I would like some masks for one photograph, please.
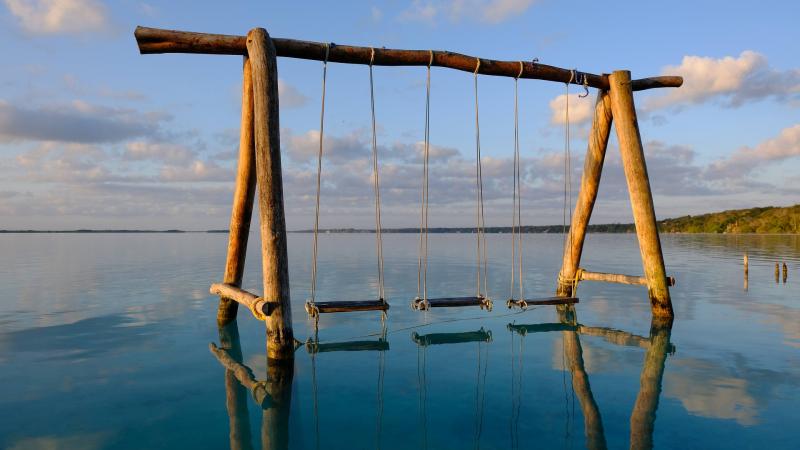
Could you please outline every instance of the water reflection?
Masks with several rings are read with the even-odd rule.
[[[251,369],[242,363],[242,355],[237,324],[235,320],[229,324],[219,328],[220,347],[210,343],[211,352],[225,369],[226,404],[229,417],[230,435],[230,449],[252,449],[252,444],[247,405],[246,394],[248,390],[257,404],[262,408],[261,440],[263,449],[289,449],[289,425],[292,385],[294,374],[294,362],[288,364],[275,360],[269,360],[267,366],[267,379],[262,381],[256,379]]]
[[[578,324],[575,308],[571,306],[559,308],[559,322],[524,325],[516,324],[508,324],[508,329],[522,337],[530,333],[561,331],[563,342],[563,352],[572,381],[572,387],[579,401],[584,419],[584,430],[587,449],[606,449],[607,445],[600,410],[592,392],[588,375],[584,363],[580,335],[600,336],[612,344],[645,348],[646,353],[640,379],[640,387],[630,421],[630,449],[653,449],[653,434],[657,408],[661,391],[666,358],[668,354],[674,354],[676,348],[670,342],[672,320],[652,318],[649,338],[638,336],[624,331],[601,327],[591,327]],[[522,378],[522,338],[520,344],[520,354],[518,358],[512,353],[512,447],[519,448],[519,409]],[[519,374],[513,373],[514,367],[518,367]]]
[[[630,449],[653,449],[653,435],[667,356],[675,353],[675,347],[670,341],[672,325],[671,320],[653,319],[647,337],[612,328],[588,326],[578,323],[574,306],[559,309],[557,323],[508,324],[506,329],[519,338],[518,351],[512,347],[511,415],[509,425],[512,448],[520,448],[520,408],[523,400],[522,385],[525,376],[522,365],[525,337],[534,333],[561,332],[565,365],[571,379],[571,385],[583,415],[585,446],[590,449],[608,449],[600,406],[595,398],[584,362],[581,336],[599,337],[614,345],[642,348],[645,352],[637,397],[630,416]],[[248,418],[248,392],[262,411],[261,440],[263,449],[290,449],[289,424],[294,365],[268,361],[266,380],[258,380],[251,369],[243,364],[236,321],[219,329],[219,346],[210,343],[211,352],[225,369],[226,406],[228,411],[230,448],[235,449],[252,449],[252,434]],[[428,412],[427,347],[442,345],[474,345],[476,349],[476,370],[472,435],[473,446],[479,449],[484,428],[486,380],[488,365],[488,345],[493,341],[491,331],[482,327],[475,331],[421,334],[413,331],[410,337],[417,347],[419,447],[428,448],[430,436]],[[377,389],[378,403],[375,448],[381,448],[381,436],[383,425],[383,388],[385,352],[390,349],[385,330],[378,339],[323,343],[310,340],[304,345],[311,358],[316,447],[320,449],[319,412],[316,390],[316,355],[321,353],[367,351],[376,351],[380,357]],[[458,380],[463,385],[467,380]]]

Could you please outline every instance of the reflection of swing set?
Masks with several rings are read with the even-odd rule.
[[[562,332],[565,369],[570,373],[573,391],[578,399],[584,420],[586,447],[592,449],[606,449],[607,445],[600,411],[593,395],[584,363],[580,335],[598,336],[613,344],[643,348],[646,352],[640,378],[640,387],[630,418],[630,449],[650,449],[653,445],[653,433],[666,359],[669,354],[674,354],[676,348],[670,342],[672,320],[653,317],[649,338],[614,329],[581,325],[576,320],[574,308],[566,307],[559,310],[560,322],[525,325],[507,324],[512,336],[512,388],[510,422],[511,448],[520,448],[519,420],[521,415],[523,371],[523,342],[531,333]],[[231,448],[252,449],[246,397],[248,390],[263,412],[261,435],[263,448],[289,448],[289,434],[288,429],[294,366],[273,360],[268,363],[266,380],[257,380],[251,369],[243,364],[237,325],[235,321],[219,328],[220,346],[210,345],[211,352],[225,369],[226,402],[230,421]],[[427,381],[427,347],[438,345],[477,343],[477,372],[475,405],[474,444],[479,447],[483,425],[485,381],[488,367],[488,345],[492,340],[491,332],[482,328],[473,332],[420,334],[413,332],[411,338],[418,345],[417,364],[420,424],[423,449],[428,447]],[[329,343],[307,342],[306,347],[312,359],[312,382],[317,449],[320,437],[315,358],[318,353],[361,351],[379,351],[376,423],[376,449],[381,447],[385,353],[389,348],[385,333],[378,340]],[[514,350],[513,335],[519,336],[518,350]]]
[[[328,62],[370,65],[370,82],[372,66],[428,66],[426,107],[425,146],[422,196],[418,295],[412,304],[419,310],[433,307],[474,306],[491,309],[491,301],[486,290],[486,264],[477,86],[478,74],[551,81],[597,88],[598,92],[579,195],[569,225],[555,298],[525,299],[521,288],[516,296],[512,293],[509,306],[540,304],[573,304],[578,281],[589,280],[647,285],[653,317],[673,317],[672,308],[649,182],[632,92],[651,88],[680,87],[682,77],[667,76],[632,80],[629,70],[597,75],[531,62],[489,60],[445,51],[402,50],[335,45],[270,37],[262,27],[251,30],[246,37],[175,31],[138,27],[135,33],[141,53],[191,53],[244,55],[242,120],[239,157],[230,229],[227,260],[223,283],[212,285],[211,292],[220,296],[218,321],[223,324],[235,319],[239,303],[249,308],[256,317],[266,322],[269,358],[292,359],[295,342],[292,329],[280,147],[277,56],[323,61],[323,102],[321,115],[312,275],[312,293],[305,309],[317,321],[320,313],[378,310],[385,314],[389,306],[384,296],[381,239],[380,200],[374,106],[374,94],[371,95],[373,132],[372,147],[379,282],[378,298],[361,301],[316,301],[316,265],[322,159],[322,127],[324,123],[324,81]],[[472,72],[475,78],[477,287],[473,297],[427,298],[428,165],[430,104],[430,70],[432,66]],[[643,278],[581,270],[579,264],[587,227],[595,201],[612,122],[615,126],[632,207],[644,270]],[[258,189],[262,250],[263,294],[259,297],[241,289],[244,260],[256,189]],[[514,239],[520,277],[522,273],[520,224],[519,129],[515,113],[514,219]],[[567,122],[565,180],[569,181],[569,126]]]

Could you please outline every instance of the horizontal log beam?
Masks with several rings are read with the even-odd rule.
[[[270,303],[262,298],[240,288],[229,284],[221,283],[211,284],[210,293],[225,298],[233,300],[246,307],[252,312],[254,316],[260,320],[264,320],[270,315],[271,311]]]
[[[502,61],[483,58],[446,51],[432,51],[432,63],[430,50],[405,50],[330,44],[328,61],[341,63],[356,64],[387,66],[435,66],[470,72],[474,72],[480,59],[479,74],[486,75],[535,79],[565,83],[581,84],[583,79],[577,80],[572,70],[531,62],[522,61],[523,69],[520,76],[520,61]],[[178,53],[247,55],[246,36],[212,34],[150,28],[138,26],[134,32],[141,54]],[[324,43],[272,37],[277,56],[320,61],[324,60],[327,44]],[[636,91],[656,88],[681,87],[684,78],[678,76],[660,76],[635,80],[631,82],[632,91]],[[581,79],[585,74],[587,86],[604,90],[609,89],[608,76],[579,72]],[[372,55],[374,49],[374,61]]]
[[[581,270],[580,275],[580,281],[598,281],[634,285],[647,285],[647,281],[645,277],[620,274],[593,272]],[[671,277],[667,277],[667,282],[668,286],[674,286],[676,282],[675,278],[670,276]]]

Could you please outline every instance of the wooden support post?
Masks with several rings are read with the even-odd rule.
[[[653,316],[664,317],[672,317],[673,313],[663,257],[656,221],[652,196],[631,88],[630,71],[616,71],[609,76],[611,106],[630,197],[643,265],[644,273],[648,281],[648,288]]]
[[[580,190],[571,222],[568,238],[565,245],[561,270],[556,295],[563,297],[574,297],[572,281],[579,266],[587,228],[596,199],[612,123],[610,100],[606,91],[598,91],[593,122],[589,137]]]
[[[252,70],[254,105],[255,160],[259,198],[260,226],[262,244],[263,298],[274,303],[266,320],[267,328],[267,354],[270,359],[292,359],[294,355],[294,340],[292,328],[286,230],[284,211],[280,148],[277,62],[275,48],[267,32],[262,28],[255,28],[248,33],[246,42]]]
[[[657,408],[661,391],[667,353],[673,348],[670,342],[672,322],[672,318],[653,317],[651,322],[650,339],[650,345],[646,353],[640,379],[640,389],[630,419],[630,449],[653,449],[653,434]]]
[[[243,67],[242,108],[238,164],[230,226],[226,264],[223,282],[234,286],[241,287],[244,269],[246,250],[250,228],[256,185],[256,173],[254,161],[253,104],[253,94],[251,68],[248,57],[244,56]],[[238,303],[228,298],[221,297],[219,304],[217,316],[218,325],[223,326],[237,317]]]

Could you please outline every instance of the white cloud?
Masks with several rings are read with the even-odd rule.
[[[579,124],[591,120],[593,112],[593,100],[589,97],[580,98],[578,94],[570,94],[569,99],[569,119],[571,124]],[[566,116],[565,114],[567,105],[566,100],[566,94],[561,94],[550,101],[549,105],[551,112],[551,123],[563,125],[566,121]]]
[[[758,167],[768,163],[780,161],[793,157],[800,157],[800,123],[796,125],[783,129],[777,137],[771,138],[753,147],[743,147],[732,153],[729,157],[713,163],[709,168],[709,173],[713,178],[728,177],[737,177],[751,172]]]
[[[767,58],[763,55],[747,49],[737,57],[728,56],[721,58],[694,56],[685,56],[680,65],[664,67],[661,74],[683,76],[684,82],[683,87],[668,90],[665,94],[648,99],[644,106],[647,111],[667,107],[680,107],[692,104],[700,104],[711,101],[717,101],[725,107],[738,107],[745,103],[769,98],[773,98],[779,101],[796,102],[800,99],[800,70],[780,70],[770,67]]]
[[[107,30],[109,23],[107,9],[102,3],[95,0],[4,0],[10,12],[15,16],[26,31],[37,34],[74,33],[82,33]]]
[[[414,0],[408,8],[400,14],[400,20],[416,21],[434,23],[439,16],[444,16],[455,23],[465,18],[492,24],[497,24],[523,13],[533,4],[535,0],[448,0],[444,1]]]
[[[308,97],[301,93],[298,89],[279,78],[278,82],[279,102],[280,106],[284,108],[294,108],[304,106],[308,101]]]

